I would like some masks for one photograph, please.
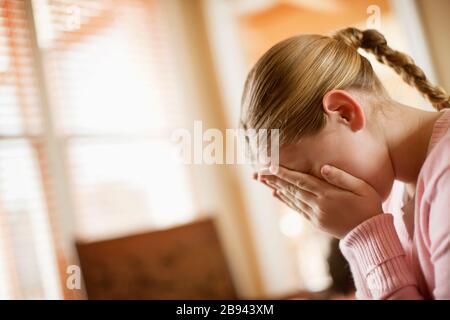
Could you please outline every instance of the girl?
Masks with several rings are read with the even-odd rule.
[[[374,30],[347,29],[338,32],[332,37],[316,35],[301,35],[280,42],[263,55],[250,72],[245,85],[242,102],[242,126],[246,129],[265,129],[278,128],[280,134],[279,167],[270,166],[270,173],[265,169],[258,173],[259,179],[273,189],[276,197],[302,214],[318,227],[340,239],[340,248],[350,265],[356,286],[358,299],[450,299],[450,129],[450,111],[442,111],[450,106],[449,97],[442,88],[432,85],[410,57],[390,48],[382,34]],[[392,67],[404,80],[422,93],[440,112],[427,112],[401,104],[390,98],[372,69],[370,62],[357,52],[360,47],[374,54],[379,61]],[[382,203],[388,198],[395,179],[405,183],[404,202],[400,214],[394,216],[383,210]]]

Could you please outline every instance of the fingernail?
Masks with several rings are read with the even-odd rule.
[[[332,168],[328,165],[324,165],[322,168],[322,174],[327,175],[330,173],[331,169]]]

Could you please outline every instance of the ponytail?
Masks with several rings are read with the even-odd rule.
[[[446,108],[450,108],[450,98],[444,89],[440,86],[436,86],[429,82],[422,69],[418,67],[410,56],[401,52],[394,50],[388,46],[385,38],[381,33],[374,29],[370,29],[362,31],[355,28],[346,28],[335,33],[333,37],[334,39],[345,42],[348,45],[356,49],[361,48],[373,54],[379,62],[389,66],[398,74],[402,77],[405,82],[414,87],[426,98],[430,101],[433,106],[438,110]]]

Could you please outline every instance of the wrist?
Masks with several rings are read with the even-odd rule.
[[[361,226],[370,221],[384,214],[384,212],[382,211],[378,211],[378,213],[373,214],[369,215],[358,221],[349,229],[347,231],[340,239],[342,239],[346,237],[355,230],[356,230]]]

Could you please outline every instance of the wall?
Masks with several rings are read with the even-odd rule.
[[[417,4],[425,32],[437,79],[439,84],[447,90],[447,92],[450,92],[450,59],[448,58],[450,53],[450,39],[449,35],[450,27],[450,20],[448,16],[450,11],[450,1],[446,0],[416,0]]]

